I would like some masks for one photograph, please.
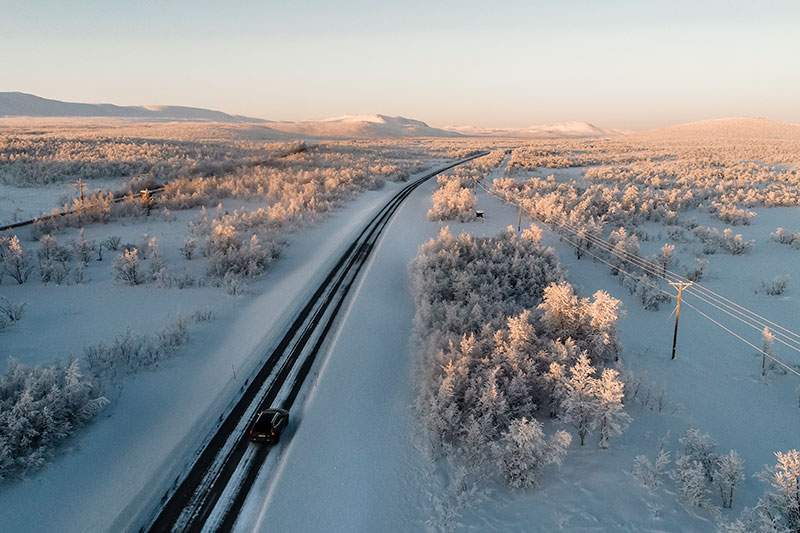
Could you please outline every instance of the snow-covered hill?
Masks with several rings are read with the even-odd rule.
[[[313,121],[271,123],[270,127],[280,131],[320,137],[371,138],[428,137],[458,137],[459,133],[431,127],[422,121],[400,117],[395,117],[377,114],[363,114],[359,115],[349,115]]]
[[[682,124],[641,132],[637,135],[653,137],[694,138],[738,138],[761,139],[789,139],[796,140],[800,139],[800,124],[793,124],[780,122],[762,118],[736,117],[700,121]]]
[[[506,137],[539,139],[560,138],[604,137],[629,133],[625,131],[601,128],[586,122],[573,121],[567,122],[531,126],[526,128],[480,128],[472,126],[446,126],[445,130],[459,133],[463,135],[474,136]]]
[[[31,94],[16,92],[0,92],[0,117],[24,116],[29,117],[117,117],[137,119],[228,122],[237,123],[257,122],[261,123],[269,121],[261,119],[232,115],[223,112],[199,108],[180,106],[121,106],[110,104],[94,104],[66,102],[39,97]]]

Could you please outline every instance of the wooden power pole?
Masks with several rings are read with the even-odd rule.
[[[519,207],[520,207],[519,211],[518,228],[518,232],[522,231],[521,230],[522,211],[522,204],[520,200],[520,204]]]
[[[694,284],[691,282],[669,282],[670,286],[677,287],[678,290],[675,327],[674,332],[672,348],[672,354],[671,359],[675,360],[676,344],[679,318],[681,301],[682,297],[682,290]]]

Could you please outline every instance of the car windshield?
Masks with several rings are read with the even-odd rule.
[[[255,428],[259,430],[272,430],[272,421],[276,413],[271,411],[263,411],[258,417],[254,425]]]

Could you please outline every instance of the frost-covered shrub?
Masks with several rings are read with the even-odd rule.
[[[0,295],[0,316],[8,322],[17,322],[21,320],[27,303],[23,302],[11,302],[6,298]]]
[[[709,255],[716,253],[718,249],[722,246],[723,240],[718,230],[714,228],[698,226],[694,228],[694,234],[702,242],[702,251],[704,254]]]
[[[109,250],[114,251],[118,251],[120,247],[121,241],[121,237],[114,235],[108,237],[102,241],[102,245],[106,247]]]
[[[83,228],[80,228],[78,237],[72,241],[72,248],[75,255],[85,265],[87,265],[91,259],[96,247],[95,241],[87,241],[85,237],[85,233]]]
[[[658,489],[663,483],[663,478],[667,473],[667,467],[671,461],[670,456],[670,452],[661,446],[658,451],[654,460],[651,462],[649,458],[644,455],[639,455],[635,458],[632,473],[633,477],[642,483],[646,488],[652,492]]]
[[[767,295],[782,295],[787,290],[790,279],[789,275],[779,275],[768,281],[765,280],[760,283],[760,289],[764,290]]]
[[[112,270],[116,279],[130,285],[136,285],[144,282],[144,275],[141,268],[137,248],[126,249],[114,259],[112,266]]]
[[[782,227],[778,227],[775,232],[771,233],[771,240],[781,244],[792,245],[796,247],[800,246],[800,232],[792,234],[785,231]]]
[[[83,353],[88,363],[90,372],[102,383],[113,383],[123,376],[140,370],[157,366],[161,360],[174,355],[178,348],[188,341],[188,321],[180,315],[171,322],[151,336],[138,335],[129,329],[123,334],[116,337],[111,344],[100,343],[86,347]]]
[[[644,273],[635,285],[635,293],[636,297],[641,303],[644,308],[648,310],[659,311],[659,306],[663,303],[669,303],[672,297],[663,290],[658,279],[649,277]]]
[[[0,479],[13,478],[42,467],[52,456],[57,445],[82,425],[94,418],[107,403],[93,380],[82,375],[77,361],[73,361],[65,366],[60,364],[31,368],[11,359],[6,370],[0,377]]]
[[[754,241],[744,241],[740,234],[733,235],[731,228],[726,228],[723,233],[724,234],[722,246],[726,250],[733,255],[741,255],[746,253],[754,246]]]
[[[439,180],[440,188],[433,195],[433,206],[428,212],[428,218],[433,221],[454,220],[458,220],[462,222],[467,222],[475,219],[476,215],[475,211],[476,199],[468,188],[461,186],[461,180],[449,178],[446,176],[441,176]]]
[[[195,286],[197,282],[193,276],[187,271],[184,271],[184,273],[172,276],[171,277],[170,286],[175,286],[179,289],[182,289]]]
[[[713,205],[716,210],[716,216],[725,223],[730,224],[734,226],[739,225],[749,225],[752,217],[756,216],[756,213],[751,211],[749,212],[743,209],[739,209],[734,205],[724,205],[717,203]]]
[[[685,273],[685,277],[689,280],[694,282],[698,282],[704,279],[706,274],[709,263],[709,261],[699,258],[695,258],[695,262],[691,267],[687,267]]]
[[[214,312],[210,309],[197,309],[192,313],[191,318],[196,322],[204,322],[212,320],[214,317]]]
[[[227,272],[223,279],[223,286],[227,294],[234,296],[242,295],[246,290],[246,284],[242,276],[233,272]]]
[[[179,250],[186,260],[191,260],[197,245],[197,238],[193,237],[185,238],[183,246]]]
[[[274,243],[268,242],[266,246],[262,245],[257,235],[253,234],[250,239],[242,241],[233,225],[222,221],[214,221],[212,232],[206,243],[206,254],[209,259],[208,273],[223,278],[227,276],[254,277],[262,273],[277,255],[278,247]]]

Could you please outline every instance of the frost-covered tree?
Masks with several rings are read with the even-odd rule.
[[[776,465],[768,469],[763,476],[770,483],[772,490],[765,495],[758,505],[771,514],[779,516],[782,524],[790,531],[800,531],[800,453],[796,449],[786,452],[775,452],[778,461]]]
[[[584,445],[586,436],[595,423],[598,411],[597,388],[597,379],[593,377],[596,371],[585,352],[579,356],[577,363],[570,370],[570,376],[566,384],[567,388],[567,393],[563,403],[563,411],[562,420],[566,423],[573,425],[577,430],[580,438],[580,446]]]
[[[3,271],[16,281],[20,285],[26,282],[30,274],[34,268],[30,263],[30,259],[22,248],[18,237],[14,234],[8,241],[2,257],[3,261]]]
[[[575,295],[573,286],[566,282],[551,284],[544,289],[542,303],[538,306],[544,313],[542,319],[551,337],[565,339],[573,335],[576,329],[580,315],[579,298]]]
[[[703,433],[695,428],[688,428],[679,441],[684,446],[681,455],[698,462],[702,465],[704,474],[708,481],[713,481],[714,477],[714,473],[717,469],[718,457],[716,450],[717,444],[711,436]]]
[[[733,499],[734,489],[740,482],[744,480],[744,464],[742,459],[734,449],[728,453],[718,457],[717,469],[714,475],[714,479],[715,483],[719,489],[723,508],[731,508]]]
[[[4,373],[0,374],[0,466],[0,478],[15,477],[42,467],[51,456],[57,444],[74,432],[76,428],[94,418],[108,401],[99,394],[95,383],[82,375],[77,362],[73,361],[66,365],[57,364],[33,368],[23,365],[12,359]]]
[[[666,276],[667,269],[670,265],[675,259],[674,253],[675,249],[675,246],[668,243],[665,243],[663,247],[661,248],[660,253],[657,258],[657,262],[661,269],[661,276]]]
[[[551,464],[560,465],[571,441],[570,435],[563,431],[556,432],[550,439],[546,438],[540,423],[535,420],[528,420],[524,417],[512,421],[495,447],[495,453],[498,465],[509,485],[514,488],[527,488],[538,484],[538,479],[543,468]]]
[[[610,438],[622,434],[629,425],[631,418],[623,409],[624,385],[618,378],[620,373],[613,369],[607,368],[602,371],[601,378],[596,381],[595,391],[597,398],[597,412],[592,424],[593,428],[599,432],[600,438],[599,447],[608,448]]]
[[[708,497],[710,493],[704,467],[702,463],[688,455],[680,455],[676,461],[675,469],[671,472],[671,476],[681,494],[691,505],[704,508],[710,505]]]

